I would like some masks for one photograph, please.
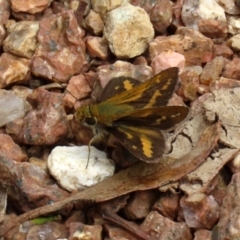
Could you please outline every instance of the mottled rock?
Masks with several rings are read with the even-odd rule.
[[[136,7],[130,4],[125,4],[111,11],[107,14],[105,24],[104,31],[104,35],[108,42],[109,43],[109,47],[113,54],[119,58],[132,58],[143,53],[147,48],[149,43],[153,38],[154,34],[154,30],[149,18],[148,14],[140,7]]]
[[[10,14],[10,5],[9,1],[1,0],[0,3],[0,10],[1,8],[0,17],[0,23],[2,24],[6,24],[9,18]]]
[[[238,16],[230,16],[228,20],[228,32],[233,35],[238,34],[240,33],[240,20]]]
[[[85,57],[85,45],[82,39],[83,35],[83,30],[79,27],[73,11],[65,11],[56,15],[52,15],[49,17],[44,17],[40,23],[40,28],[38,33],[38,37],[39,45],[33,58],[32,63],[32,72],[37,76],[44,77],[51,80],[55,79],[61,82],[65,82],[72,76],[80,73],[84,71],[87,66],[87,63]]]
[[[9,239],[14,239],[25,240],[26,238],[27,233],[24,231],[20,231],[22,232],[18,231],[18,232],[10,231],[10,233],[9,233],[5,235],[4,234],[4,239],[8,240]],[[15,216],[17,216],[16,214]]]
[[[89,13],[86,17],[84,23],[85,21],[85,25],[88,30],[96,35],[98,35],[102,34],[104,26],[103,20],[102,20],[100,15],[94,11],[92,10],[91,9]]]
[[[179,89],[177,91],[178,95],[182,97],[184,101],[194,101],[192,100],[196,99],[199,85],[199,74],[195,71],[192,69],[188,69],[190,70],[185,70],[184,72],[180,74],[181,78],[181,85]]]
[[[201,230],[197,230],[194,234],[194,239],[192,240],[204,240],[202,239],[207,240],[212,240],[212,232],[204,229],[199,229]]]
[[[7,86],[17,82],[22,83],[27,83],[29,79],[30,69],[30,60],[25,58],[21,58],[10,54],[8,53],[2,53],[0,57],[0,64],[1,68],[0,69],[0,88],[3,88]]]
[[[162,0],[160,1],[158,0],[153,6],[150,13],[150,19],[156,32],[159,33],[165,33],[167,29],[167,27],[171,24],[172,18],[172,2],[169,0]]]
[[[181,54],[178,53],[171,50],[165,50],[155,57],[154,57],[152,61],[151,66],[153,70],[154,75],[162,71],[171,67],[178,67],[181,73],[185,65],[185,57]]]
[[[170,49],[181,54],[185,57],[186,63],[187,66],[196,65],[200,65],[211,60],[212,58],[212,54],[213,42],[208,38],[207,38],[197,31],[190,29],[182,27],[177,30],[176,34],[168,37],[159,37],[155,38],[153,42],[151,42],[149,48],[150,58],[153,59],[157,55],[167,49]]]
[[[203,69],[202,66],[194,65],[190,66],[186,66],[184,69],[184,71],[193,71],[197,73],[199,75],[201,75]]]
[[[21,57],[31,58],[35,51],[36,47],[37,41],[36,37],[39,29],[39,23],[34,21],[21,21],[11,25],[8,29],[8,35],[5,39],[3,43],[3,47],[4,51],[12,53],[17,55]]]
[[[219,56],[210,61],[204,66],[203,71],[200,77],[200,83],[203,84],[208,85],[213,81],[217,80],[220,76],[223,70],[225,63],[225,61],[223,57],[221,56]]]
[[[74,10],[75,14],[76,14],[78,19],[82,20],[81,16],[82,17],[86,17],[89,12],[90,11],[92,7],[91,4],[91,0],[84,0],[80,1],[76,0],[70,0],[69,4],[69,8],[72,10]],[[66,6],[65,2],[64,3]]]
[[[201,19],[216,19],[221,21],[225,21],[226,23],[226,18],[224,10],[221,5],[222,4],[218,4],[217,1],[211,0],[207,2],[203,0],[200,0],[198,8]]]
[[[233,173],[235,173],[240,172],[240,154],[238,154],[233,158],[235,159],[233,159],[228,163],[228,167],[230,168]]]
[[[172,23],[171,25],[177,29],[178,28],[184,26],[184,25],[182,21],[181,15],[182,7],[184,3],[184,1],[180,0],[176,0],[178,1],[174,2],[172,9],[173,7],[173,16]]]
[[[240,71],[239,66],[240,62],[240,58],[234,58],[232,61],[227,64],[226,65],[224,70],[222,74],[223,77],[227,78],[231,78],[240,80]]]
[[[218,239],[227,239],[236,240],[239,238],[240,234],[240,221],[239,223],[240,214],[239,216],[240,211],[240,207],[239,203],[240,199],[240,173],[235,173],[232,177],[232,179],[230,183],[227,188],[227,194],[224,198],[222,204],[220,208],[220,217],[219,221],[217,225],[214,229],[213,232],[214,236],[218,237]]]
[[[1,8],[0,17],[0,44],[2,44],[2,42],[6,36],[6,31],[4,26],[7,22],[9,18],[10,14],[10,5],[9,1],[1,0],[0,1],[0,10]]]
[[[48,169],[47,166],[47,162],[45,160],[34,157],[30,157],[32,158],[29,158],[29,163],[34,165],[40,168],[45,171],[49,170]]]
[[[52,2],[51,7],[52,13],[56,14],[61,13],[64,11],[68,11],[70,9],[76,11],[76,10],[78,7],[79,1],[77,1],[77,2],[73,0],[74,1],[69,1],[65,2],[55,1]],[[76,4],[71,4],[71,2],[73,2]]]
[[[115,226],[117,225],[109,224],[104,224],[104,228],[111,240],[139,240],[139,238],[133,235],[129,232],[125,230],[122,228]]]
[[[31,111],[32,107],[28,101],[27,100],[28,95],[30,95],[31,94],[33,90],[27,87],[18,85],[16,85],[12,87],[12,92],[16,94],[18,97],[22,99],[24,104],[24,108],[25,112]]]
[[[182,9],[182,20],[185,26],[191,28],[195,30],[198,30],[198,23],[200,20],[204,20],[211,19],[226,22],[226,18],[224,10],[215,0],[203,1],[205,0],[193,0],[195,1],[189,0],[185,0]]]
[[[186,66],[196,65],[200,65],[207,62],[211,60],[212,58],[213,43],[211,39],[207,38],[203,35],[197,31],[188,28],[182,27],[177,30],[175,35],[169,36],[168,37],[164,36],[160,36],[156,38],[150,43],[149,50],[151,60],[156,56],[165,50],[170,49],[181,54],[185,57]]]
[[[88,36],[86,39],[86,44],[87,50],[92,58],[97,58],[95,57],[102,59],[102,60],[106,60],[109,56],[109,51],[108,44],[106,40],[106,39],[98,37]]]
[[[100,0],[91,0],[92,9],[96,12],[100,14],[103,18],[106,14],[106,13],[120,6],[124,1],[125,0],[116,0],[112,1],[104,0],[98,1]]]
[[[191,232],[189,228],[185,223],[181,222],[175,222],[169,219],[164,217],[156,212],[157,211],[153,211],[149,213],[149,214],[141,225],[140,228],[146,232],[154,238],[158,239],[162,239],[187,240],[192,240]]]
[[[102,240],[102,226],[98,225],[93,225],[93,226],[82,224],[84,223],[74,222],[76,223],[72,222],[74,223],[70,223],[70,227],[69,229],[70,235],[69,240],[75,240],[79,239],[79,240],[83,239],[87,239]]]
[[[0,223],[4,222],[5,218],[6,211],[7,207],[7,191],[4,189],[0,189]]]
[[[25,113],[24,108],[24,104],[21,98],[20,98],[15,94],[12,91],[0,90],[0,126],[4,126],[7,123],[23,117]]]
[[[228,59],[232,58],[233,55],[233,51],[226,45],[222,44],[214,44],[213,51],[213,58],[215,58],[217,56],[221,56],[225,58],[229,58]]]
[[[137,219],[142,219],[147,216],[150,212],[153,204],[156,199],[156,192],[149,190],[145,190],[147,191],[139,191],[135,192],[131,198],[129,199],[127,204],[124,209],[124,211],[128,219],[134,220]]]
[[[50,172],[57,180],[61,186],[69,191],[73,191],[82,190],[95,184],[114,174],[115,167],[108,159],[105,152],[100,151],[93,147],[90,148],[90,156],[88,146],[83,146],[79,147],[72,146],[74,147],[58,147],[54,148],[48,158],[48,167]]]
[[[43,238],[44,239],[61,239],[68,238],[68,231],[64,225],[56,222],[50,222],[48,223],[44,223],[46,224],[32,226],[29,230],[26,237],[26,240],[39,239]]]
[[[51,3],[54,0],[28,0],[22,1],[14,0],[10,0],[11,4],[11,9],[16,12],[27,12],[33,14],[40,12],[47,8]]]
[[[216,0],[217,3],[222,6],[225,12],[229,14],[234,15],[240,14],[240,10],[238,6],[236,5],[236,1],[234,0]]]
[[[145,66],[143,65],[147,66],[148,64],[147,59],[143,56],[139,56],[135,58],[133,62],[134,65],[140,65]]]
[[[85,98],[90,94],[92,90],[91,89],[84,75],[76,75],[78,76],[73,76],[70,80],[68,84],[66,93],[64,97],[64,99],[65,105],[66,105],[71,108],[72,108],[77,100]]]
[[[216,177],[212,180],[211,185],[209,190],[208,188],[208,192],[212,193],[211,194],[218,203],[221,206],[223,199],[226,195],[227,191],[227,186],[229,182],[231,176],[229,176],[229,172],[225,169],[227,168],[223,168]]]
[[[2,42],[6,36],[6,31],[3,25],[0,23],[0,44],[2,44]]]
[[[130,63],[122,61],[116,61],[114,64],[110,65],[103,65],[99,67],[98,66],[97,72],[102,87],[104,88],[111,79],[113,78],[122,76],[129,77],[136,79],[143,82],[145,80],[146,80],[153,75],[152,70],[149,66],[141,65],[134,65]]]
[[[34,208],[42,206],[47,205],[51,202],[56,202],[68,196],[70,194],[65,191],[59,188],[47,174],[40,168],[27,162],[20,163],[13,161],[2,155],[0,155],[0,166],[1,170],[0,179],[0,185],[8,188],[8,196],[15,202],[15,206],[20,210],[24,212],[28,211]]]
[[[62,95],[58,93],[50,92],[40,88],[37,88],[32,94],[28,96],[28,100],[31,104],[33,106],[33,110],[29,111],[21,121],[10,122],[7,126],[8,131],[14,139],[18,139],[18,141],[31,145],[50,145],[55,143],[63,138],[66,134],[68,130],[66,113],[65,113],[63,105]]]
[[[158,212],[163,215],[163,216],[173,220],[177,217],[179,207],[179,203],[180,195],[178,194],[174,194],[170,192],[165,192],[167,193],[161,193],[160,197],[159,198],[155,203],[153,206],[153,210]]]
[[[228,43],[228,44],[234,52],[239,52],[240,50],[240,41],[239,43],[240,39],[240,34],[236,34],[236,35],[230,38],[227,43]]]
[[[228,30],[228,26],[226,22],[218,20],[212,19],[207,19],[205,20],[200,20],[198,23],[198,27],[200,32],[207,37],[214,39],[215,38],[226,38],[227,36]]]
[[[197,193],[186,197],[182,197],[180,201],[180,205],[182,208],[184,217],[187,225],[191,228],[202,228],[211,229],[218,220],[219,216],[219,206],[218,204],[213,197],[214,196],[206,196],[205,194],[201,193]]]
[[[6,156],[7,158],[18,162],[27,161],[28,157],[23,151],[20,147],[20,146],[15,143],[14,142],[10,136],[6,134],[0,134],[0,143],[1,141],[0,150],[1,154]]]
[[[69,228],[71,223],[76,222],[78,222],[85,223],[86,221],[85,213],[83,211],[79,210],[78,211],[74,211],[67,219],[64,224],[65,224],[66,227]]]
[[[17,12],[11,11],[12,14],[14,18],[15,19],[19,21],[40,21],[43,17],[43,13],[41,12],[34,14],[32,14],[24,12]]]

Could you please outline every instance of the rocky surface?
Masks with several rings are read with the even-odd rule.
[[[29,0],[25,1],[9,0],[0,0],[0,42],[2,49],[0,56],[0,197],[0,233],[8,220],[15,224],[16,228],[0,237],[6,239],[61,239],[162,240],[239,239],[239,212],[240,202],[238,198],[240,178],[239,174],[240,126],[239,122],[240,108],[239,96],[240,92],[240,54],[240,6],[239,1],[229,0],[194,1],[146,0],[116,0],[112,1],[78,0],[59,1],[53,0]],[[74,113],[78,108],[99,101],[102,90],[113,78],[124,76],[124,79],[133,78],[139,83],[144,82],[152,76],[171,67],[179,67],[179,80],[174,94],[167,105],[190,107],[191,111],[185,121],[164,133],[166,144],[162,165],[172,161],[177,165],[177,160],[192,152],[204,131],[215,123],[219,124],[218,142],[200,165],[177,181],[159,187],[141,189],[141,184],[151,186],[156,179],[151,179],[152,173],[144,170],[133,188],[122,178],[123,184],[110,194],[115,196],[112,200],[107,193],[109,188],[114,186],[114,181],[106,184],[101,192],[96,191],[82,201],[73,201],[65,204],[52,213],[44,212],[44,208],[66,199],[75,192],[87,188],[120,171],[126,171],[129,180],[140,172],[128,172],[129,167],[139,160],[134,158],[112,137],[98,147],[104,151],[87,146],[93,135],[92,131],[75,120]],[[41,214],[36,216],[49,215],[51,219],[39,219],[44,222],[39,225],[31,218],[24,221],[20,228],[13,220],[23,213],[27,214],[38,207],[43,207]],[[81,145],[79,152],[69,155],[69,149],[73,149],[72,145]],[[117,194],[122,189],[128,189],[128,193],[123,196]],[[88,201],[98,195],[99,202]]]

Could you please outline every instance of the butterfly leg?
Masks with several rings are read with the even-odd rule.
[[[105,144],[107,140],[109,134],[108,133],[105,129],[105,128],[100,125],[98,125],[93,128],[92,126],[92,130],[94,135],[92,139],[90,141],[88,145],[88,158],[86,168],[87,169],[89,163],[90,157],[90,151],[91,151],[90,149],[91,145],[95,145],[95,146],[100,144],[104,142]]]

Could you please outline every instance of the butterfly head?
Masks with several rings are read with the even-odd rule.
[[[79,107],[76,111],[75,116],[76,120],[81,124],[85,125],[86,126],[95,126],[97,124],[97,120],[94,116],[93,118],[91,111],[90,106],[82,106],[84,107]]]

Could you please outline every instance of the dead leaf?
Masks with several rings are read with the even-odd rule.
[[[18,225],[30,219],[32,219],[44,214],[47,214],[58,211],[67,205],[77,201],[90,201],[101,202],[115,198],[137,190],[144,190],[156,188],[178,180],[198,167],[210,153],[217,143],[219,136],[219,131],[220,125],[218,123],[209,127],[204,131],[195,147],[189,153],[178,160],[174,160],[169,158],[163,158],[164,163],[164,167],[160,164],[149,164],[142,162],[138,163],[131,167],[118,173],[111,177],[85,190],[56,203],[38,208],[11,219],[6,220],[0,227],[0,236],[2,236]]]

